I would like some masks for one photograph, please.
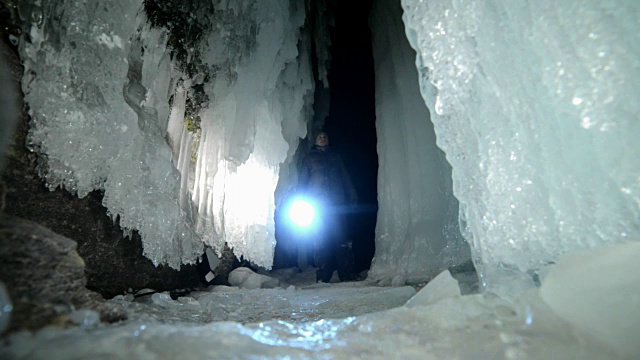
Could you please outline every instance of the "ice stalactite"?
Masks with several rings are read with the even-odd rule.
[[[179,163],[178,158],[180,157],[181,151],[185,151],[187,150],[182,143],[183,134],[186,129],[184,124],[186,101],[186,92],[185,87],[180,83],[176,88],[171,107],[171,111],[167,126],[167,136],[169,141],[176,167],[179,167]]]
[[[186,88],[181,80],[176,88],[172,103],[171,112],[167,127],[167,138],[171,147],[173,163],[181,175],[180,182],[180,186],[179,205],[190,224],[192,217],[190,194],[190,179],[192,181],[192,165],[191,167],[194,138],[200,134],[194,135],[185,124],[186,98]]]
[[[636,159],[640,146],[637,139],[640,134],[637,119],[640,108],[636,99],[640,75],[638,22],[640,7],[636,2],[570,2],[447,1],[429,2],[402,0],[408,37],[418,54],[416,62],[420,77],[422,94],[431,113],[439,143],[453,167],[454,193],[461,203],[461,216],[465,238],[472,244],[476,264],[482,272],[486,286],[498,286],[497,278],[510,274],[517,281],[520,274],[536,271],[564,253],[609,243],[640,239],[640,164]]]

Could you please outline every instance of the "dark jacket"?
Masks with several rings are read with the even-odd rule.
[[[307,195],[315,197],[319,201],[325,202],[338,205],[357,201],[357,194],[354,188],[340,156],[334,151],[328,147],[324,149],[314,146],[310,151],[304,162],[300,173],[299,180],[300,189]]]

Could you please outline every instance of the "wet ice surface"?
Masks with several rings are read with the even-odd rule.
[[[34,333],[22,333],[14,335],[0,347],[0,353],[9,358],[24,359],[121,359],[142,358],[146,359],[205,358],[228,359],[313,358],[369,358],[373,359],[394,358],[411,359],[474,358],[535,359],[550,358],[615,358],[615,356],[576,337],[568,326],[549,312],[536,296],[531,296],[525,301],[513,304],[494,296],[478,295],[460,296],[458,289],[452,289],[450,276],[444,277],[440,285],[427,286],[419,292],[431,291],[439,297],[413,307],[402,306],[416,291],[411,287],[372,287],[363,282],[328,284],[308,283],[311,271],[281,282],[288,288],[246,290],[229,287],[213,287],[173,301],[163,294],[142,297],[130,302],[123,298],[111,300],[122,304],[129,310],[130,319],[120,324],[79,327],[64,330],[48,328]]]

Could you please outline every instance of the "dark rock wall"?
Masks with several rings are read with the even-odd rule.
[[[76,309],[90,309],[99,312],[102,321],[111,322],[126,319],[126,311],[118,305],[106,302],[96,293],[85,288],[84,263],[76,251],[76,242],[59,235],[31,221],[0,214],[0,277],[6,285],[13,304],[8,331],[24,329],[38,329],[46,325],[56,325],[63,326],[70,322],[67,316]]]

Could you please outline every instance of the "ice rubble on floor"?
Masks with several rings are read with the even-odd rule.
[[[632,357],[640,356],[640,344],[637,336],[640,331],[640,264],[637,260],[640,256],[640,242],[632,242],[611,246],[607,246],[591,251],[580,251],[561,258],[544,279],[540,292],[541,297],[555,313],[585,333],[617,350],[622,354]]]

